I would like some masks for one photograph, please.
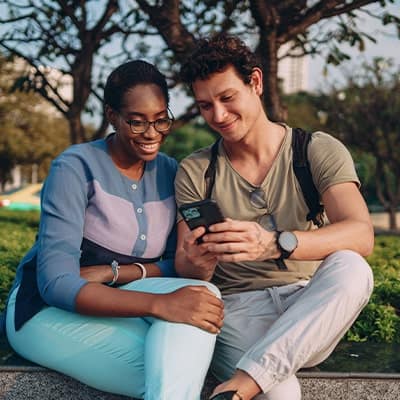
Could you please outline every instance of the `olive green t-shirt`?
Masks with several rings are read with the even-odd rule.
[[[286,126],[286,134],[278,154],[260,187],[264,192],[265,208],[257,209],[250,203],[250,194],[258,188],[247,181],[233,168],[220,141],[216,169],[216,178],[211,197],[217,202],[225,216],[236,220],[265,221],[265,214],[273,214],[277,230],[310,230],[315,228],[311,222],[305,220],[309,211],[292,167],[292,129]],[[212,280],[224,294],[236,293],[251,290],[256,290],[293,283],[299,280],[310,279],[320,262],[284,260],[289,271],[279,270],[274,260],[233,263],[220,262],[217,266]],[[328,134],[321,132],[315,132],[308,147],[308,158],[314,183],[320,194],[333,185],[346,182],[354,182],[359,186],[359,182],[351,155],[342,143]],[[209,164],[211,146],[195,152],[181,162],[175,181],[176,198],[178,206],[187,203],[204,199],[206,190],[204,178],[204,174]],[[178,222],[183,218],[178,215]]]

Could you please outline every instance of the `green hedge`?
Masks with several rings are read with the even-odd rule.
[[[361,342],[366,341],[400,343],[400,236],[377,236],[375,240],[375,246],[373,254],[367,259],[373,269],[375,282],[374,289],[370,302],[365,308],[346,336],[348,340]]]
[[[346,340],[359,342],[368,341],[377,342],[400,343],[400,236],[377,236],[374,253],[367,259],[374,272],[375,288],[370,302],[365,308],[346,336]],[[39,213],[32,211],[28,212],[0,209],[0,309],[4,308],[7,295],[13,280],[16,267],[22,257],[31,246],[34,241],[39,221]]]

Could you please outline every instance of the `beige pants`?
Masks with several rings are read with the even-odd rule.
[[[373,276],[370,268],[364,259],[356,253],[348,250],[333,253],[325,259],[309,282],[303,281],[290,285],[228,295],[223,298],[225,303],[225,315],[224,326],[217,340],[217,345],[212,366],[213,373],[219,380],[224,381],[232,375],[236,368],[246,371],[260,386],[264,394],[256,397],[257,399],[282,400],[294,400],[301,399],[300,386],[294,374],[301,368],[314,366],[326,359],[366,305],[373,289]]]

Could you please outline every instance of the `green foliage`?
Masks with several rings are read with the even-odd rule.
[[[16,75],[15,66],[0,56],[0,97],[4,97],[0,102],[0,124],[3,133],[0,137],[0,183],[4,184],[9,179],[12,168],[16,165],[30,166],[35,163],[38,167],[39,179],[43,179],[47,174],[50,161],[69,144],[68,127],[64,119],[56,116],[50,107],[38,94],[17,92],[10,93],[11,80],[9,78]]]
[[[359,342],[373,342],[400,343],[400,236],[377,236],[374,251],[368,260],[374,272],[375,284],[375,289],[370,301],[346,335],[345,340]],[[16,268],[21,259],[34,242],[39,222],[39,212],[30,212],[12,211],[0,208],[0,311],[4,308],[6,299],[14,277]]]
[[[369,303],[362,312],[346,336],[346,340],[357,341],[392,342],[400,343],[400,236],[377,236],[375,243],[375,248],[373,254],[367,259],[374,273],[375,284],[373,293]]]
[[[328,114],[326,129],[336,132],[341,140],[361,152],[365,153],[374,159],[373,169],[370,176],[374,178],[375,195],[385,210],[391,212],[392,217],[390,229],[396,229],[394,214],[395,210],[400,206],[400,148],[398,144],[400,128],[400,121],[398,117],[400,109],[400,91],[399,68],[390,60],[375,58],[371,64],[364,63],[359,68],[353,69],[344,86],[339,88],[332,88],[329,94],[320,96],[318,106]]]
[[[179,161],[197,149],[207,146],[215,141],[215,137],[204,125],[196,124],[188,124],[172,132],[168,137],[162,147],[162,151],[170,156],[175,158]]]
[[[18,264],[23,256],[31,246],[33,244],[37,230],[39,221],[39,213],[34,211],[29,211],[25,212],[0,209],[0,299],[0,311],[4,308],[7,296],[15,275],[15,271]]]

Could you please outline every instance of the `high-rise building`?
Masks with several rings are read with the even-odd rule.
[[[296,52],[291,50],[292,56],[283,57],[290,51],[291,43],[286,43],[280,47],[278,54],[278,58],[284,57],[279,61],[278,68],[278,77],[281,81],[282,89],[284,94],[290,94],[302,91],[307,91],[309,88],[308,82],[309,56],[304,56],[300,55],[300,51]]]

